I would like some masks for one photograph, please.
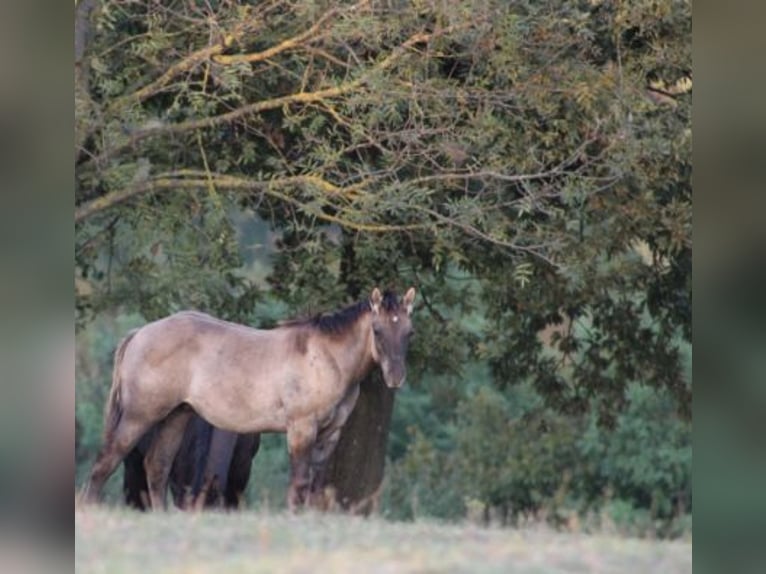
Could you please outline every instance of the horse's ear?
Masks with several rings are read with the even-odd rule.
[[[411,287],[406,293],[403,298],[402,302],[406,309],[407,314],[410,315],[413,310],[413,303],[415,298],[416,292],[414,287]]]
[[[372,292],[370,300],[371,307],[374,313],[379,313],[382,300],[382,296],[380,290],[376,287]]]

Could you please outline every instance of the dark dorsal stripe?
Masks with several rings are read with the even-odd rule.
[[[365,313],[371,309],[368,299],[351,305],[335,312],[318,314],[314,316],[306,318],[300,318],[286,321],[280,324],[286,326],[309,326],[323,333],[330,334],[338,334],[342,333],[352,325]],[[400,307],[399,297],[393,291],[386,291],[383,295],[381,307],[388,312],[392,312],[397,311]]]

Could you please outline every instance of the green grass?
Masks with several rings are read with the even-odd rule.
[[[468,524],[455,525],[424,521],[406,523],[341,515],[305,513],[299,515],[247,511],[231,513],[183,513],[179,511],[143,514],[125,509],[102,506],[79,506],[75,512],[76,572],[133,573],[280,573],[336,573],[351,572],[364,574],[414,572],[518,573],[597,572],[661,572],[669,574],[692,571],[691,541],[656,541],[571,533],[557,533],[543,526],[518,529],[484,528]]]

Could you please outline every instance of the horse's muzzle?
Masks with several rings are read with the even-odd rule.
[[[403,369],[398,369],[394,368],[389,371],[384,371],[384,380],[386,384],[389,388],[396,389],[401,387],[405,383],[406,377],[406,371]]]
[[[406,380],[406,377],[402,377],[398,383],[394,385],[389,385],[390,388],[397,389],[403,386]]]

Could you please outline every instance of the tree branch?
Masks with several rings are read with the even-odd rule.
[[[322,89],[311,92],[300,92],[253,103],[219,115],[171,124],[156,122],[147,127],[134,131],[128,140],[108,149],[93,160],[99,165],[110,157],[148,137],[159,134],[172,134],[213,127],[231,122],[245,116],[279,108],[293,104],[308,104],[339,97],[359,88],[375,74],[390,68],[415,44],[427,41],[431,38],[431,34],[421,32],[414,35],[394,50],[385,58],[364,72],[357,78],[335,87]],[[192,55],[181,63],[191,65]],[[179,73],[177,69],[174,73]]]
[[[220,189],[227,189],[233,191],[257,191],[295,206],[306,213],[326,222],[359,231],[386,232],[411,230],[427,228],[427,224],[393,225],[361,222],[344,218],[311,208],[301,201],[280,190],[286,188],[297,186],[307,186],[317,188],[327,195],[346,196],[353,194],[356,190],[340,188],[315,175],[290,176],[267,181],[255,180],[222,174],[214,174],[196,170],[181,170],[174,172],[170,172],[121,190],[113,192],[77,207],[75,211],[75,223],[81,223],[96,214],[107,210],[138,196],[148,195],[170,190],[209,189],[211,183]]]
[[[329,31],[330,27],[322,29],[325,23],[331,18],[338,14],[339,10],[335,8],[328,11],[323,15],[308,29],[302,33],[281,42],[277,45],[262,51],[248,54],[223,55],[217,54],[212,56],[213,61],[220,64],[229,64],[245,62],[250,63],[261,62],[310,40],[316,40]],[[366,1],[356,5],[358,6],[369,3]]]
[[[217,63],[224,64],[229,64],[237,62],[255,62],[265,60],[291,48],[295,47],[308,40],[318,33],[324,33],[322,26],[331,18],[339,13],[339,9],[331,9],[319,18],[308,30],[269,49],[257,53],[238,55],[222,55],[223,51],[232,45],[253,29],[254,17],[236,27],[231,33],[224,35],[220,42],[195,51],[182,60],[171,66],[158,78],[149,84],[131,93],[114,100],[109,107],[109,112],[115,112],[129,105],[141,102],[159,92],[170,84],[174,78],[191,70],[201,63],[211,59]],[[364,0],[351,7],[347,11],[353,11],[369,4],[369,0]],[[90,0],[83,0],[82,5]]]
[[[435,220],[447,226],[458,228],[468,235],[470,235],[488,243],[514,251],[523,252],[540,259],[547,263],[557,270],[562,266],[553,260],[548,256],[539,250],[554,245],[523,245],[511,242],[489,235],[472,225],[444,215],[436,211],[426,207],[420,206],[412,206],[411,208],[422,212],[430,216]]]
[[[141,102],[156,94],[172,82],[175,77],[191,70],[201,63],[222,52],[245,34],[247,27],[243,26],[239,30],[226,35],[219,43],[211,45],[196,51],[167,69],[159,78],[147,85],[131,93],[114,100],[108,109],[109,113],[114,113],[130,105]]]

